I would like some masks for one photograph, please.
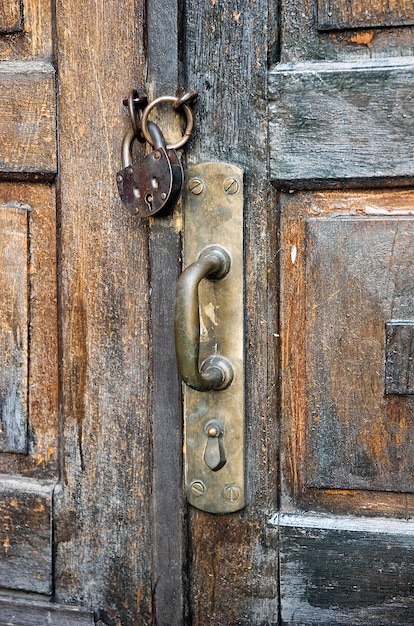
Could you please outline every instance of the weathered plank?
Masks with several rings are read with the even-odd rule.
[[[143,43],[144,3],[126,0],[106,3],[88,0],[79,4],[58,0],[57,5],[57,55],[60,72],[59,92],[60,110],[60,217],[61,389],[63,424],[62,441],[62,490],[56,499],[56,598],[58,602],[80,604],[101,615],[102,621],[129,624],[151,624],[152,615],[152,539],[151,384],[148,284],[148,222],[130,217],[122,206],[116,187],[116,173],[120,168],[122,138],[129,125],[127,112],[122,102],[130,87],[143,85],[145,76]]]
[[[33,480],[17,478],[3,477],[0,481],[0,517],[2,521],[0,527],[0,583],[3,588],[48,594],[52,593],[53,586],[52,575],[52,505],[53,483],[43,483]]]
[[[0,133],[2,137],[2,149],[0,157],[0,180],[13,179],[49,180],[55,176],[57,170],[56,149],[56,116],[55,71],[51,64],[40,62],[3,62],[0,68]]]
[[[0,3],[0,35],[5,33],[9,34],[19,32],[23,29],[23,3],[19,0],[2,0]]]
[[[215,516],[192,510],[190,515],[191,545],[190,551],[191,619],[193,624],[243,624],[251,626],[276,622],[278,610],[276,537],[267,533],[264,512],[277,503],[277,420],[275,408],[275,390],[277,359],[274,352],[277,332],[276,300],[277,262],[275,199],[273,190],[268,186],[267,155],[266,86],[267,53],[269,42],[267,24],[269,7],[266,1],[242,0],[233,5],[223,0],[201,3],[196,0],[187,0],[185,10],[186,36],[187,84],[201,93],[196,108],[196,132],[187,152],[190,163],[221,160],[240,166],[246,173],[245,227],[246,297],[246,358],[248,365],[245,382],[246,412],[248,418],[246,428],[246,510],[236,514]]]
[[[93,626],[95,622],[92,614],[79,607],[58,605],[53,603],[31,600],[25,600],[4,597],[0,599],[0,626],[49,626],[51,623],[54,626]]]
[[[365,0],[365,3],[358,0],[318,0],[318,28],[323,30],[351,29],[360,27],[364,28],[375,27],[409,25],[414,24],[414,7],[411,0],[395,0],[391,1],[385,0]]]
[[[412,594],[412,583],[414,572],[413,545],[414,527],[412,522],[385,520],[366,520],[355,518],[338,518],[333,525],[331,518],[301,515],[279,515],[282,616],[283,624],[315,626],[348,625],[363,626],[378,624],[408,624],[414,621],[414,602]]]
[[[155,623],[179,626],[185,621],[187,597],[185,574],[186,551],[185,512],[185,501],[182,486],[182,453],[183,439],[181,385],[177,371],[174,342],[174,312],[176,285],[180,269],[181,245],[181,233],[180,206],[172,215],[160,217],[150,220],[149,240],[149,259],[151,271],[151,286],[152,377],[153,381],[152,405],[153,505],[153,577],[154,581],[153,608]],[[151,99],[165,94],[174,95],[180,85],[179,66],[179,4],[176,0],[148,0],[147,5],[147,59],[148,67],[147,84]],[[155,116],[167,138],[176,136],[180,129],[170,107],[157,109]]]
[[[281,64],[269,75],[271,163],[271,177],[277,186],[311,188],[319,185],[352,184],[409,184],[414,175],[414,135],[413,126],[414,108],[410,86],[414,76],[414,64],[411,57],[364,62]]]
[[[0,235],[2,243],[0,250],[0,349],[1,359],[0,382],[0,452],[27,452],[28,385],[28,343],[29,321],[28,262],[29,255],[28,242],[28,212],[31,206],[15,204],[0,205]]]

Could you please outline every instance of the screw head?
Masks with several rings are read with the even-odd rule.
[[[232,502],[236,501],[240,498],[241,492],[240,488],[235,485],[227,485],[224,490],[224,494],[226,499]]]
[[[199,195],[203,192],[204,188],[204,184],[202,180],[195,178],[189,181],[187,185],[187,189],[193,194],[195,195]]]
[[[194,480],[190,485],[190,491],[193,496],[198,497],[202,496],[205,492],[206,488],[203,482],[199,480]]]
[[[239,183],[235,178],[231,177],[230,178],[226,178],[223,183],[223,188],[225,192],[226,193],[232,195],[236,194],[239,190]]]

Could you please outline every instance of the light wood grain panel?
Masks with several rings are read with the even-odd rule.
[[[0,205],[30,207],[30,211],[26,210],[27,228],[26,246],[27,244],[26,275],[30,297],[28,304],[30,319],[26,333],[30,360],[28,371],[28,425],[27,434],[28,440],[27,455],[9,453],[0,455],[0,472],[27,475],[53,479],[56,474],[57,463],[58,409],[57,299],[56,248],[56,220],[55,191],[52,186],[23,183],[1,183],[0,188]]]
[[[362,3],[361,0],[318,0],[318,27],[322,30],[328,30],[377,27],[406,25],[410,25],[414,23],[414,6],[411,0],[366,0]]]
[[[19,0],[2,0],[0,3],[0,34],[7,33],[9,34],[21,31],[23,27],[23,3]]]
[[[2,522],[0,526],[0,587],[16,590],[46,594],[50,594],[53,588],[52,575],[52,504],[53,484],[21,479],[16,477],[1,477],[0,482],[0,515]]]
[[[0,157],[0,179],[14,179],[49,180],[54,177],[57,170],[56,143],[56,116],[55,71],[51,65],[44,63],[18,62],[5,62],[0,65],[0,134],[2,138],[2,149]]]
[[[20,31],[11,36],[0,37],[0,60],[4,61],[11,60],[44,60],[52,61],[53,57],[52,36],[52,28],[53,24],[51,0],[7,0],[3,0],[3,12],[9,24],[14,20],[18,20],[20,15],[20,26],[16,23],[15,30]]]

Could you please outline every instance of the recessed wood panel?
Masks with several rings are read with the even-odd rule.
[[[0,135],[2,139],[2,148],[0,156],[0,180],[14,179],[49,180],[54,177],[57,170],[56,162],[56,122],[55,77],[54,69],[50,64],[29,62],[5,62],[0,65]]]
[[[414,110],[411,86],[414,80],[414,64],[412,58],[399,59],[383,59],[366,63],[358,62],[283,64],[270,74],[269,90],[270,100],[270,140],[271,178],[281,187],[300,187],[331,186],[338,183],[351,185],[405,183],[414,178]]]
[[[16,205],[0,205],[0,350],[1,357],[0,378],[0,452],[26,452],[27,446],[28,351],[29,305],[28,282],[28,211],[31,207],[25,206],[20,207]]]
[[[306,366],[307,390],[307,482],[310,486],[348,489],[357,488],[414,491],[414,443],[412,439],[414,404],[412,396],[385,396],[385,322],[390,319],[414,319],[414,222],[409,218],[367,218],[309,219],[306,224]]]
[[[48,594],[52,592],[52,499],[53,485],[19,478],[1,477],[0,485],[0,587],[9,589]]]
[[[15,33],[21,31],[23,28],[23,3],[19,0],[0,0],[0,34],[5,33]]]
[[[370,27],[393,26],[409,25],[414,24],[414,5],[412,0],[318,0],[318,29],[325,30],[350,29],[359,27],[366,28]]]

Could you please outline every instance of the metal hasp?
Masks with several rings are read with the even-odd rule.
[[[180,278],[177,290],[175,329],[178,366],[184,382],[185,480],[188,502],[194,506],[209,513],[230,513],[245,507],[244,488],[244,330],[243,297],[244,274],[243,259],[243,170],[230,164],[218,162],[199,164],[187,170],[183,199],[184,227],[183,273]]]

